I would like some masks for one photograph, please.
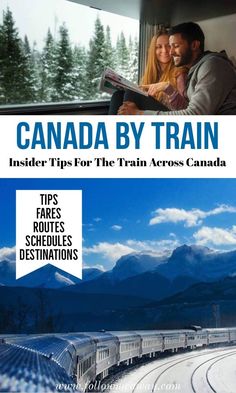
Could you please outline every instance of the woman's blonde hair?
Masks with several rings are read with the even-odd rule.
[[[161,82],[169,82],[176,89],[176,76],[184,71],[181,68],[177,69],[174,65],[172,58],[169,63],[167,63],[163,72],[156,55],[156,42],[159,37],[163,35],[168,35],[168,31],[164,29],[161,29],[152,37],[148,51],[147,61],[145,71],[140,83],[142,85],[146,85]],[[160,100],[162,98],[163,92],[159,92],[156,98]]]
[[[172,61],[170,59],[170,61],[167,65],[164,72],[162,73],[160,65],[156,55],[156,42],[159,37],[163,35],[167,35],[168,37],[168,33],[166,30],[162,29],[157,32],[152,38],[149,46],[146,66],[145,69],[144,74],[141,81],[142,84],[148,84],[157,83],[157,82],[169,80],[168,76],[169,76],[170,71],[174,66]]]

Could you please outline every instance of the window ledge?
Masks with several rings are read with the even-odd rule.
[[[109,104],[109,100],[104,101],[100,101],[68,102],[33,104],[9,105],[0,106],[0,115],[51,115],[65,115],[69,114],[80,115],[104,115],[108,113]]]

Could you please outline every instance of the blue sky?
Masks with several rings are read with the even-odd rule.
[[[130,252],[149,252],[159,255],[184,243],[205,245],[218,250],[236,249],[236,179],[81,179],[0,179],[0,261],[15,245],[15,189],[37,189],[41,190],[54,189],[83,189],[83,258],[85,266],[99,266],[106,270],[111,268],[119,257]]]

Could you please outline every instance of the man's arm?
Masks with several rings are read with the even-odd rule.
[[[168,112],[160,111],[157,112],[153,111],[144,111],[144,115],[153,115],[157,114],[162,115],[210,115],[217,114],[229,93],[236,82],[235,72],[231,66],[227,61],[219,57],[215,56],[208,59],[203,63],[200,66],[197,73],[197,79],[196,84],[192,93],[188,91],[190,101],[186,109],[175,111],[166,111]],[[189,89],[193,88],[190,79],[190,85]]]
[[[185,96],[186,92],[186,87],[187,75],[186,73],[182,73],[177,76],[176,81],[176,90],[169,82],[164,90],[164,92],[168,97],[169,106],[171,110],[178,110],[187,108],[188,104],[188,100]]]

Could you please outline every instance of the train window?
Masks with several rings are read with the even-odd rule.
[[[154,345],[155,345],[156,341],[154,340],[148,340],[144,342],[144,346],[148,347]]]
[[[121,352],[129,351],[140,347],[138,346],[140,345],[138,341],[135,342],[133,342],[122,344],[121,345]]]
[[[82,102],[107,100],[110,96],[100,92],[98,88],[99,82],[103,69],[108,66],[114,68],[132,81],[137,82],[138,72],[138,44],[139,24],[138,20],[98,10],[67,0],[42,0],[34,3],[32,8],[32,0],[23,0],[19,2],[12,0],[2,0],[0,6],[0,106],[9,105],[66,102]]]
[[[109,357],[110,353],[109,349],[103,349],[105,350],[100,350],[98,353],[98,359],[99,361],[104,359],[108,357]]]
[[[91,356],[89,357],[80,363],[78,365],[78,378],[79,378],[84,374],[85,374],[88,369],[90,369],[93,363],[93,357]]]

